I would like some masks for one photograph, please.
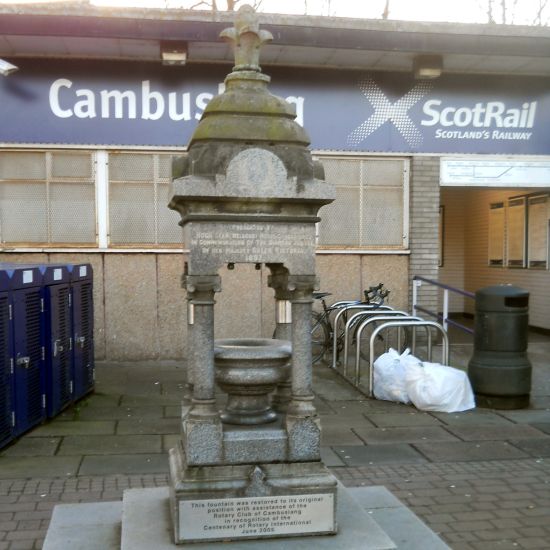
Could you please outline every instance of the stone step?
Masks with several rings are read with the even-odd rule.
[[[74,550],[174,550],[188,548],[215,550],[241,550],[257,548],[264,550],[279,550],[284,541],[285,550],[318,550],[340,548],[350,550],[450,550],[446,544],[384,487],[365,487],[349,489],[339,486],[337,518],[340,532],[333,536],[317,536],[269,539],[240,540],[233,543],[226,542],[176,545],[172,543],[172,523],[169,510],[168,488],[130,489],[124,492],[123,502],[113,502],[59,505],[55,507],[43,550],[58,550],[65,547]]]

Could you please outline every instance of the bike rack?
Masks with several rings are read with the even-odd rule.
[[[442,325],[433,321],[412,321],[402,320],[400,321],[393,321],[387,322],[380,326],[375,328],[371,336],[370,341],[369,366],[369,396],[373,397],[374,347],[374,342],[377,335],[383,330],[388,328],[409,326],[414,327],[422,326],[435,328],[440,331],[443,340],[442,353],[442,364],[449,365],[449,343],[447,334]],[[431,360],[431,332],[427,332],[430,336],[429,341],[429,357]],[[360,380],[357,380],[357,387],[358,385]]]
[[[411,321],[422,321],[422,319],[418,317],[412,316],[408,313],[403,311],[391,311],[389,312],[385,312],[381,315],[373,316],[366,320],[358,327],[356,335],[356,353],[354,377],[355,385],[359,385],[360,371],[360,357],[361,347],[360,345],[362,332],[372,323],[386,321],[391,321],[398,316],[400,321],[410,320]],[[344,366],[344,375],[347,375],[347,357],[346,355]],[[400,349],[400,342],[398,342],[398,349]]]
[[[382,316],[392,315],[399,316],[410,316],[407,312],[396,310],[385,310],[378,309],[368,312],[361,311],[351,316],[346,323],[344,331],[343,367],[344,376],[347,376],[347,367],[349,347],[349,332],[354,322],[357,322],[357,319],[363,317],[363,316],[368,317],[367,321],[372,318]],[[357,330],[356,336],[360,336],[362,331],[360,331],[361,324]],[[356,337],[356,347],[358,341]]]
[[[331,368],[336,369],[337,359],[337,353],[338,327],[338,323],[343,314],[348,311],[354,309],[367,311],[378,310],[382,310],[391,311],[394,309],[389,306],[384,305],[368,304],[359,304],[355,303],[344,307],[339,310],[335,317],[333,327],[332,364]]]

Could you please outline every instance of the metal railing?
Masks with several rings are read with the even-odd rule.
[[[385,311],[392,310],[391,306],[375,304],[359,304],[355,302],[355,303],[345,306],[341,309],[339,309],[335,317],[333,325],[332,344],[332,368],[337,369],[338,351],[338,347],[340,338],[339,325],[339,320],[343,317],[345,321],[345,315],[352,310],[356,310],[367,313],[376,310],[380,311],[384,310]]]
[[[447,331],[449,325],[453,326],[469,334],[474,334],[473,329],[449,318],[449,292],[463,296],[468,298],[475,299],[474,293],[463,290],[429,279],[416,275],[413,279],[413,298],[412,311],[414,316],[421,312],[436,318],[442,321],[444,330]],[[443,289],[443,309],[442,314],[437,313],[418,305],[418,290],[422,283],[427,283],[439,288]]]

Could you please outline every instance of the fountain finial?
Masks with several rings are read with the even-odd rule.
[[[258,16],[254,9],[249,5],[244,5],[239,8],[235,21],[234,27],[228,28],[224,30],[220,33],[220,37],[231,43],[235,57],[235,65],[232,71],[253,71],[260,72],[259,59],[261,46],[267,42],[273,40],[272,34],[268,31],[259,28],[259,21]]]

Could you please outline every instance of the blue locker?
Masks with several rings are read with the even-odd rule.
[[[36,267],[20,267],[13,264],[8,271],[11,275],[11,290],[13,312],[14,346],[15,435],[19,435],[43,421],[46,415],[45,372],[44,364],[45,356],[43,321],[44,302],[42,295],[42,276],[40,270]]]
[[[47,417],[52,418],[73,402],[72,328],[70,287],[71,275],[67,265],[40,264],[39,268],[42,274],[44,306],[45,349],[46,395]]]
[[[12,317],[11,313],[12,309],[9,290],[11,279],[8,273],[4,270],[0,270],[0,449],[15,437],[14,380],[13,339]]]
[[[94,342],[93,338],[94,326],[93,301],[93,272],[91,264],[76,264],[68,266],[72,276],[73,343],[74,394],[74,400],[79,399],[94,389],[94,372],[95,368],[94,361]]]

